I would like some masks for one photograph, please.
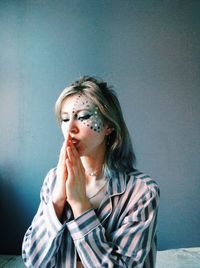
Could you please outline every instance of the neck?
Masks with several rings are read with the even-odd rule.
[[[85,169],[86,177],[86,183],[90,181],[94,181],[97,180],[102,177],[102,171],[103,165],[105,161],[105,156],[106,150],[105,145],[105,141],[103,141],[102,144],[100,144],[98,148],[97,148],[93,151],[90,152],[90,154],[86,154],[81,156],[81,160],[84,168]],[[91,173],[97,173],[97,176],[91,176],[87,175],[87,174]]]
[[[86,178],[88,181],[95,180],[99,180],[97,179],[101,178],[102,170],[104,162],[104,158],[99,159],[99,156],[97,160],[86,157],[81,157],[81,160],[85,170]]]

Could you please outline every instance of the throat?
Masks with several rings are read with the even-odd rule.
[[[93,208],[98,208],[101,202],[104,198],[106,196],[107,190],[107,184],[108,182],[106,178],[102,178],[102,179],[91,182],[87,185],[86,186],[86,193],[90,203],[92,204]]]

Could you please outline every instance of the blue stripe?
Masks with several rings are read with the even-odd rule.
[[[57,254],[58,248],[59,250],[60,241],[62,237],[60,236],[58,237],[52,241],[51,246],[50,246],[48,254],[47,253],[43,260],[40,264],[41,267],[46,267],[43,265],[47,265],[48,261],[51,260],[53,253],[54,255]],[[42,250],[39,251],[42,252]]]
[[[79,233],[79,232],[81,229],[84,233],[84,229],[89,227],[87,226],[89,225],[97,219],[96,213],[95,215],[94,215],[86,220],[86,221],[82,223],[78,226],[73,227],[75,228],[70,228],[71,232],[74,233]]]
[[[84,246],[84,245],[80,243],[79,246],[79,252],[81,253],[80,256],[81,258],[82,256],[82,260],[85,265],[86,262],[87,267],[95,267],[93,266],[94,264],[92,259],[91,261],[91,258]]]
[[[45,249],[46,245],[47,244],[43,244],[40,248],[40,249],[36,255],[35,256],[33,260],[32,261],[32,262],[34,268],[36,261],[37,263],[38,258],[41,254],[41,252]]]
[[[34,252],[36,248],[38,243],[39,243],[39,241],[43,239],[46,233],[46,230],[45,230],[39,235],[41,236],[37,237],[37,240],[35,239],[31,246],[30,251],[31,256]]]

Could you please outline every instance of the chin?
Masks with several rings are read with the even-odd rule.
[[[76,149],[79,155],[80,156],[84,156],[84,150],[77,146]]]
[[[80,157],[89,157],[90,155],[87,151],[83,150],[82,150],[79,148],[77,148],[77,150],[79,154]]]

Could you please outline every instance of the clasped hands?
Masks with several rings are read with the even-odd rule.
[[[72,141],[71,137],[69,135],[64,141],[61,149],[58,163],[57,168],[57,175],[55,187],[53,191],[52,199],[55,211],[59,219],[61,217],[66,200],[70,204],[75,218],[82,214],[85,211],[92,207],[91,206],[86,194],[85,171],[83,166],[78,152]]]

